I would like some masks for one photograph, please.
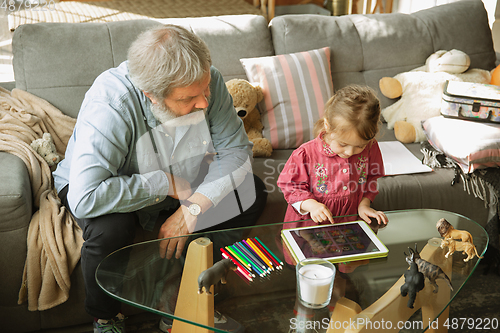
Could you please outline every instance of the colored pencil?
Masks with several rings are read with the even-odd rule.
[[[234,245],[234,244],[227,247],[230,249],[232,249],[233,252],[237,253],[247,261],[250,265],[252,269],[258,273],[258,275],[263,276],[265,275],[263,270],[251,260],[243,253]]]
[[[268,254],[270,254],[275,258],[278,263],[279,261],[279,263],[282,267],[284,264],[268,247],[257,237],[254,238],[270,253]]]
[[[261,245],[258,241],[254,239],[254,243],[269,259],[273,262],[276,267],[276,268],[280,269],[282,268],[278,261]]]
[[[251,266],[248,262],[232,249],[228,246],[225,247],[225,248],[231,255],[239,260],[242,264],[244,266],[250,269],[251,267]]]
[[[251,281],[253,281],[252,277],[250,276],[248,272],[243,269],[242,267],[235,263],[234,259],[230,257],[226,254],[223,252],[222,251],[222,256],[226,259],[230,259],[231,261],[237,265],[237,272],[238,272],[248,280]]]
[[[254,253],[242,243],[241,242],[237,242],[233,244],[236,246],[243,252],[251,259],[262,268],[262,269],[267,271],[267,267],[264,262],[254,255]]]
[[[243,245],[238,242],[237,242],[232,245],[232,246],[236,247],[242,253],[247,256],[248,259],[257,267],[261,270],[264,275],[265,273],[266,275],[267,271],[260,261],[257,260]]]
[[[255,277],[255,276],[252,272],[251,274],[251,269],[241,265],[237,258],[234,257],[228,252],[223,248],[219,248],[222,253],[222,255],[230,259],[242,270],[243,270],[248,273],[251,277]]]
[[[251,281],[252,283],[253,281],[253,279],[243,274],[238,270],[236,270],[235,273],[241,277],[249,286]]]
[[[274,268],[271,261],[260,251],[252,241],[252,240],[248,238],[246,241],[254,250],[264,261],[273,271],[274,269]]]

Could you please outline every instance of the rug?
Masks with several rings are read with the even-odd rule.
[[[244,0],[130,0],[95,1],[82,2],[78,1],[69,1],[57,2],[46,0],[44,4],[36,8],[27,9],[22,6],[19,11],[10,12],[8,18],[10,31],[15,30],[19,25],[43,22],[67,22],[72,23],[105,22],[140,19],[151,19],[192,17],[248,14],[263,15],[260,10]]]

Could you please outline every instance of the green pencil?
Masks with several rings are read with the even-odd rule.
[[[251,265],[243,258],[237,253],[236,253],[228,246],[227,246],[224,248],[237,259],[246,267],[250,269],[251,269]]]
[[[267,274],[259,267],[255,264],[243,253],[234,245],[228,246],[244,258],[250,263],[250,267],[256,271],[260,276],[263,276]]]
[[[268,248],[258,237],[254,237],[269,253],[270,254],[276,259],[276,261],[280,263],[280,265],[283,265],[283,262]]]

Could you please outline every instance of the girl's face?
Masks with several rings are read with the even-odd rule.
[[[361,153],[366,147],[370,141],[365,140],[359,137],[359,136],[355,130],[351,130],[343,133],[337,133],[327,132],[324,137],[325,142],[329,145],[332,151],[342,158],[348,158],[354,155]]]

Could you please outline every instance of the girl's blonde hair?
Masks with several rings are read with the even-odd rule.
[[[325,122],[328,123],[329,132],[334,133],[343,133],[354,129],[361,139],[369,141],[374,138],[379,131],[380,117],[381,110],[379,101],[374,90],[368,86],[354,85],[349,85],[337,91],[335,95],[325,104],[324,116],[315,123],[314,130],[315,136],[319,135],[325,128]]]

